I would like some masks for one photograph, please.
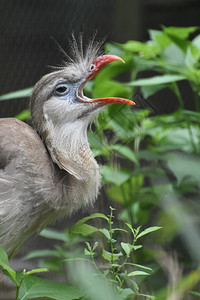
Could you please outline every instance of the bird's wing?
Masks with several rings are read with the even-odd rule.
[[[0,245],[4,246],[9,254],[12,254],[13,248],[17,248],[23,241],[26,237],[22,235],[29,227],[30,220],[35,218],[32,216],[38,214],[35,210],[42,200],[41,194],[36,188],[40,189],[40,182],[45,177],[44,174],[51,174],[51,164],[45,147],[40,138],[31,127],[24,123],[13,118],[8,118],[6,119],[0,119]],[[27,235],[31,234],[27,232]]]

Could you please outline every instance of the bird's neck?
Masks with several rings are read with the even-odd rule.
[[[77,122],[57,126],[53,126],[53,124],[49,124],[44,132],[45,137],[44,138],[47,148],[54,163],[58,165],[59,169],[67,171],[66,182],[63,181],[65,191],[63,192],[68,194],[67,201],[71,202],[71,200],[76,207],[74,209],[78,208],[78,206],[85,206],[92,203],[95,199],[98,193],[100,185],[100,178],[99,167],[89,146],[87,135],[87,125],[83,124],[81,120],[77,120]]]

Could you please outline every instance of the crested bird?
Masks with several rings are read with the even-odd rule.
[[[91,44],[84,53],[75,49],[75,55],[63,67],[44,76],[35,84],[30,98],[31,126],[14,118],[0,118],[0,245],[4,247],[10,258],[15,255],[24,241],[32,234],[37,231],[41,231],[46,225],[65,215],[69,215],[78,209],[93,204],[98,194],[101,183],[101,177],[98,165],[89,146],[87,135],[88,126],[105,105],[112,103],[121,103],[134,105],[133,101],[121,98],[110,97],[106,98],[90,99],[83,94],[83,86],[91,79],[106,65],[113,61],[123,61],[120,57],[113,55],[99,55],[99,48]]]

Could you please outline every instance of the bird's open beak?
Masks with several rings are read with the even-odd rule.
[[[79,88],[77,100],[81,102],[88,103],[92,103],[96,102],[98,105],[104,105],[112,103],[119,103],[124,104],[135,105],[136,104],[132,101],[127,99],[115,97],[111,97],[103,98],[92,99],[86,98],[83,94],[82,90],[87,81],[91,79],[95,76],[96,76],[99,71],[106,65],[114,61],[118,61],[117,60],[124,62],[122,63],[125,63],[123,59],[115,55],[103,55],[93,60],[91,67],[91,71],[85,79],[84,81]]]

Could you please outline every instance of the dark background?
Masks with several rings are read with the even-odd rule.
[[[97,30],[98,32],[98,38],[106,37],[108,41],[124,42],[130,39],[144,41],[148,39],[148,29],[160,29],[160,25],[171,26],[200,26],[200,0],[56,0],[0,0],[0,95],[10,92],[33,86],[41,76],[50,71],[49,66],[61,64],[62,59],[55,42],[52,37],[68,52],[68,39],[73,31],[76,37],[82,31],[87,39]],[[177,106],[177,101],[170,92],[165,91],[157,94],[151,100],[159,113],[167,113],[173,111]],[[28,107],[28,98],[5,101],[0,101],[0,117],[5,117],[14,116],[24,109]],[[18,256],[13,260],[12,264],[20,269],[32,267],[22,262],[21,257],[31,249],[52,246],[44,244],[44,240],[38,237],[34,237],[27,241],[22,248]],[[11,299],[13,295],[8,292],[9,283],[4,278],[0,284],[0,299]],[[191,94],[188,86],[183,83],[182,89],[187,108],[192,108]],[[95,210],[100,212],[106,201],[103,196],[101,201],[96,201]],[[77,220],[77,216],[73,216],[70,220],[64,221],[56,227],[62,227]]]
[[[0,95],[13,91],[33,86],[41,76],[50,71],[49,65],[58,65],[61,61],[61,55],[55,42],[52,37],[68,52],[68,39],[73,31],[75,36],[84,31],[85,39],[89,38],[96,29],[98,32],[98,38],[107,37],[107,41],[125,42],[130,39],[134,39],[144,41],[148,39],[148,29],[159,29],[160,25],[171,26],[189,26],[200,25],[200,0],[194,0],[95,0],[15,0],[0,0],[0,64],[1,68],[0,77]],[[0,102],[0,117],[6,117],[13,116],[20,112],[24,108],[28,106],[27,99],[19,99],[6,102],[7,101]],[[172,94],[165,91],[165,103],[160,100],[163,96],[162,92],[151,99],[160,113],[167,113],[173,110],[177,107],[177,102]],[[190,98],[190,92],[189,87],[185,86],[183,93],[186,100]],[[191,99],[188,108],[190,108]]]

